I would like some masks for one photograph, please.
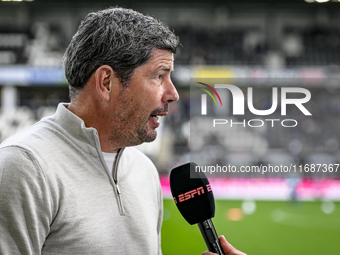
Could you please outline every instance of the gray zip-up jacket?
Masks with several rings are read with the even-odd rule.
[[[161,254],[160,237],[163,209],[162,196],[158,173],[152,162],[142,152],[130,147],[118,153],[112,176],[104,161],[101,151],[98,134],[94,128],[86,128],[83,121],[67,109],[64,105],[60,104],[55,115],[41,120],[30,128],[4,141],[0,147],[0,255],[31,254],[106,254]]]

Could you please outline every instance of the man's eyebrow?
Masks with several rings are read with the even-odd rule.
[[[154,74],[160,71],[171,72],[174,70],[168,67],[162,66],[161,66],[157,68],[151,73]]]

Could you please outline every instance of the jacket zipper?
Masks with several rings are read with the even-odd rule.
[[[125,148],[121,148],[117,153],[114,164],[113,163],[112,175],[115,185],[115,191],[118,203],[118,205],[120,213],[121,216],[125,216],[125,214],[122,200],[121,196],[121,192],[119,188],[118,181],[118,168],[119,162],[121,158],[123,152]]]

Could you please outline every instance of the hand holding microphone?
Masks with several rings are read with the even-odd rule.
[[[235,248],[227,241],[223,235],[219,237],[219,240],[221,244],[221,246],[225,254],[226,255],[246,255],[246,254],[240,251]],[[205,251],[207,252],[202,253],[202,255],[211,255],[216,254],[209,251]]]
[[[208,180],[203,172],[195,171],[197,165],[194,163],[187,163],[172,170],[170,174],[170,188],[175,202],[178,209],[187,222],[192,225],[197,224],[208,248],[209,252],[202,253],[205,255],[213,254],[224,255],[245,255],[245,254],[237,250],[226,241],[224,237],[218,237],[211,219],[215,216],[215,204],[213,194]]]

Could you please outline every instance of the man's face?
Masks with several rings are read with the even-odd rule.
[[[114,103],[114,117],[112,120],[113,128],[110,140],[115,143],[123,144],[125,146],[131,146],[155,140],[157,133],[156,128],[159,128],[159,117],[167,115],[168,111],[168,104],[179,99],[177,91],[171,81],[170,75],[173,70],[173,66],[174,58],[172,53],[168,50],[154,49],[149,61],[136,69],[127,87],[122,87],[118,98]]]

